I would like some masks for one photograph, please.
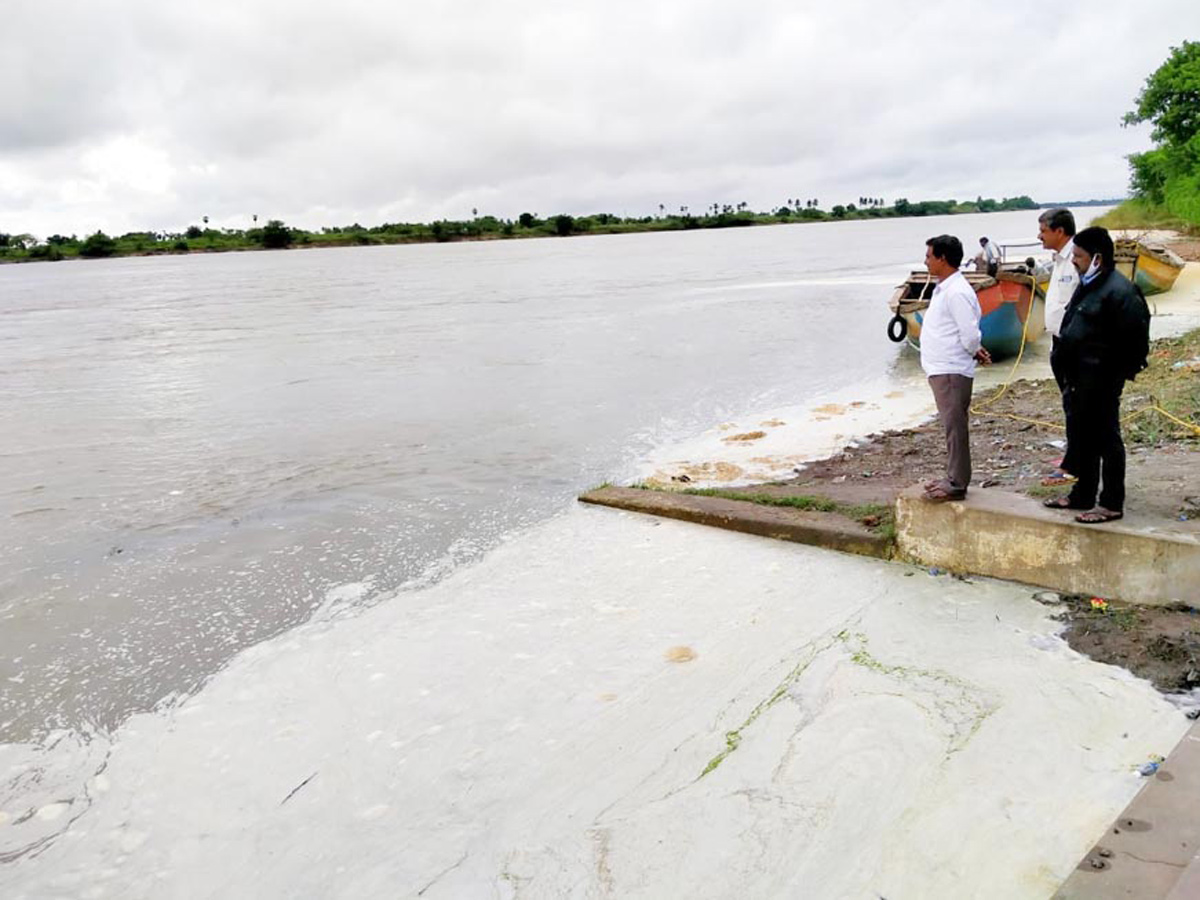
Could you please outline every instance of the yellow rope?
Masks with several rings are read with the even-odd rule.
[[[1140,414],[1151,411],[1157,412],[1195,434],[1200,436],[1200,427],[1186,421],[1180,419],[1156,404],[1152,404],[1145,407],[1138,409],[1122,419],[1122,422],[1126,422]]]
[[[1014,376],[1023,355],[1027,340],[1028,325],[1032,315],[1037,290],[1036,279],[1030,275],[1031,292],[1029,308],[1023,326],[1019,351],[1007,378],[996,393],[988,399],[978,404],[973,404],[970,408],[970,412],[978,415],[982,409],[997,401],[1006,391]],[[1006,414],[997,414],[1012,418],[1017,418]]]
[[[995,402],[1006,392],[1013,379],[1024,352],[1027,341],[1028,326],[1036,296],[1036,279],[1030,275],[1031,289],[1030,307],[1024,323],[1019,351],[1008,376],[994,395],[981,403],[973,404],[970,408],[971,413],[979,415],[983,409]],[[1121,419],[1122,424],[1127,423],[1141,414],[1153,411],[1160,414],[1195,434],[1200,436],[1200,427],[1180,419],[1161,407],[1155,402],[1130,413]],[[1057,423],[1052,423],[1006,413],[991,413],[992,416],[1001,417],[1057,430],[1065,430],[1065,426]]]

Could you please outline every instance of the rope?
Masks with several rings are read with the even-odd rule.
[[[1023,326],[1018,354],[1006,379],[994,395],[981,403],[973,404],[970,408],[970,412],[979,415],[980,411],[998,400],[1007,390],[1012,381],[1022,357],[1027,341],[1028,327],[1032,312],[1037,290],[1036,280],[1033,276],[1029,276],[1031,291],[1029,308]],[[995,414],[1010,418],[1017,418],[1007,414]]]
[[[1030,275],[1031,290],[1030,310],[1025,319],[1018,353],[1008,376],[994,395],[978,404],[973,404],[969,410],[972,414],[980,415],[982,410],[994,403],[1006,392],[1013,379],[1024,352],[1027,341],[1028,326],[1036,293],[1036,279]],[[1133,419],[1147,412],[1156,412],[1200,437],[1200,427],[1176,417],[1155,402],[1133,411],[1121,419],[1122,424],[1126,424]],[[1061,431],[1065,429],[1065,425],[1038,420],[1007,413],[991,413],[992,416],[1005,418]]]

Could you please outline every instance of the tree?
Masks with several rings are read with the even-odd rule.
[[[290,229],[280,220],[269,220],[263,229],[260,240],[263,247],[270,249],[277,249],[289,247],[293,243],[294,236]]]
[[[1122,118],[1126,126],[1147,122],[1152,124],[1151,138],[1158,144],[1153,150],[1128,156],[1131,168],[1131,190],[1138,196],[1165,207],[1169,212],[1194,224],[1200,223],[1200,42],[1184,41],[1181,46],[1173,48],[1168,58],[1146,81],[1136,100],[1136,108]]]
[[[556,234],[560,236],[566,236],[572,233],[574,228],[575,222],[571,215],[561,214],[554,217],[554,226]]]
[[[116,243],[114,239],[108,236],[101,231],[97,232],[85,239],[81,245],[79,252],[81,256],[89,258],[98,258],[112,256],[116,249]]]
[[[518,222],[520,227],[528,229],[536,226],[538,222],[536,215],[528,212],[524,212],[519,215]]]

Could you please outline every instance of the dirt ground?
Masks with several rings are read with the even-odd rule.
[[[1186,237],[1177,237],[1166,242],[1169,248],[1186,261],[1200,261],[1200,238]]]

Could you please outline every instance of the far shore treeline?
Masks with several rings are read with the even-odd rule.
[[[474,212],[467,220],[441,220],[430,223],[388,223],[371,227],[355,224],[310,231],[290,227],[277,219],[247,230],[208,227],[207,218],[181,232],[132,232],[114,238],[99,231],[84,238],[55,234],[41,240],[29,234],[0,234],[0,262],[51,261],[80,257],[87,258],[285,248],[295,246],[321,247],[521,238],[719,228],[789,223],[995,212],[1039,208],[1029,196],[996,200],[979,197],[975,201],[931,200],[912,202],[902,197],[887,205],[882,198],[859,197],[859,202],[822,209],[817,199],[790,199],[770,212],[752,212],[746,204],[713,204],[696,213],[686,206],[671,211],[660,204],[657,216],[623,217],[607,213],[579,216],[560,214],[543,218],[527,211],[512,220]]]

